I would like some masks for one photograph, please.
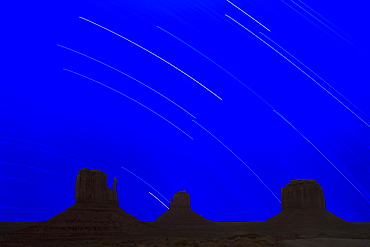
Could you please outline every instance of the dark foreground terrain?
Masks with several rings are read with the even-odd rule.
[[[327,226],[309,225],[304,226],[296,225],[280,225],[263,222],[245,222],[239,223],[229,222],[217,223],[207,226],[155,226],[150,222],[144,223],[148,225],[148,231],[128,234],[124,232],[74,231],[46,233],[48,232],[36,232],[27,230],[38,224],[38,222],[0,222],[0,246],[10,246],[14,247],[29,246],[48,246],[52,247],[67,246],[81,246],[86,247],[109,246],[153,246],[203,246],[207,247],[220,246],[232,246],[236,247],[249,246],[281,246],[304,247],[313,246],[322,247],[326,246],[335,247],[353,246],[362,247],[370,247],[370,223],[349,223],[338,225]]]
[[[169,210],[165,212],[153,222],[142,222],[119,207],[117,192],[117,178],[114,179],[113,189],[107,188],[107,176],[105,172],[83,168],[78,173],[76,183],[75,204],[46,221],[34,222],[0,222],[0,247],[40,246],[49,247],[71,247],[76,246],[87,247],[110,246],[135,247],[144,246],[157,247],[166,246],[241,247],[245,246],[318,247],[370,247],[370,223],[350,223],[336,216],[325,209],[325,199],[322,188],[315,180],[305,179],[293,180],[282,189],[282,211],[266,221],[252,222],[214,222],[203,217],[192,210],[190,204],[190,195],[184,191],[177,192],[171,200]]]

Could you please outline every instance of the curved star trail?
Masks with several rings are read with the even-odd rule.
[[[148,193],[151,195],[157,200],[164,206],[168,209],[170,208],[158,198],[153,194],[150,192]]]
[[[9,142],[0,141],[0,144],[15,145],[13,146],[25,147],[27,148],[36,150],[41,151],[47,153],[49,153],[56,156],[62,157],[62,158],[70,160],[76,163],[83,164],[83,163],[77,160],[71,158],[64,155],[59,154],[55,152],[50,151],[45,149],[38,148],[30,145],[26,145],[17,143]]]
[[[249,32],[254,36],[260,40],[276,52],[286,60],[299,70],[310,79],[316,83],[319,86],[326,92],[342,105],[349,111],[366,125],[369,127],[370,127],[370,125],[364,120],[354,112],[346,105],[335,96],[319,83],[304,71],[290,60],[262,39],[258,36],[252,32],[244,26],[226,14],[226,16],[232,20],[243,28]]]
[[[269,29],[262,24],[258,21],[243,10],[237,6],[233,3],[228,0],[226,0],[226,1],[235,7],[249,17],[260,25],[268,31],[270,31],[270,29]]]
[[[158,191],[152,186],[140,177],[135,174],[129,170],[123,167],[121,168],[125,170],[143,182],[151,188],[160,195],[166,200],[169,202],[170,202],[169,200]]]
[[[320,20],[313,15],[308,11],[298,4],[292,0],[290,1],[293,3],[301,9],[312,17],[326,27],[337,35],[344,40],[356,48],[358,48],[353,45],[353,44],[338,33],[334,30],[328,26]]]
[[[220,0],[152,1],[66,0],[61,3],[29,4],[25,12],[5,11],[3,17],[10,21],[2,31],[2,74],[0,86],[0,199],[0,220],[30,221],[44,221],[73,205],[75,179],[80,169],[99,170],[119,180],[118,200],[122,208],[142,221],[153,221],[170,207],[170,195],[185,190],[190,194],[192,210],[210,220],[224,222],[264,221],[282,211],[280,189],[294,179],[314,179],[323,187],[327,210],[349,222],[370,222],[370,168],[370,104],[369,45],[366,1],[352,2],[293,0],[252,0]],[[129,87],[133,94],[145,97],[145,103],[132,98],[117,86]],[[9,1],[15,11],[21,10],[22,5]],[[130,108],[130,115],[122,111],[122,106]],[[112,97],[120,103],[113,105]]]
[[[303,2],[299,0],[300,4],[301,3],[313,12],[319,16],[327,22],[329,23],[336,28],[345,34],[344,32],[332,23],[325,18],[310,7],[306,4]]]
[[[282,2],[291,9],[297,13],[312,24],[319,29],[331,37],[331,35],[322,28],[307,17],[297,10],[290,5],[286,2],[282,0],[280,1]]]
[[[64,153],[79,159],[82,159],[82,157],[76,155],[71,153],[64,150],[59,149],[55,147],[47,146],[49,145],[44,145],[40,143],[33,142],[28,140],[13,138],[6,136],[0,136],[0,138],[11,140],[13,141],[24,142],[28,143],[33,145],[40,146],[47,148],[52,149],[56,151]]]
[[[274,113],[275,111],[277,115],[278,115],[285,121],[295,130],[310,144],[334,167],[340,174],[342,176],[360,193],[362,197],[364,197],[369,203],[370,201],[355,185],[338,169],[336,165],[331,162],[314,144],[305,136],[293,125],[286,119],[280,114],[276,111],[274,109]]]
[[[269,103],[240,81],[234,76],[222,67],[212,60],[196,49],[185,42],[174,35],[165,30],[164,29],[157,26],[160,29],[169,34],[180,41],[188,46],[206,58],[222,69],[234,78],[240,82],[261,99],[272,108],[275,113],[277,114],[285,121],[295,130],[307,141],[329,162],[351,185],[363,196],[366,198],[360,190],[336,167],[316,146],[311,143],[313,142],[310,141],[297,129],[285,118],[272,107]],[[316,74],[305,65],[288,52],[269,38],[265,35],[262,33],[260,33],[277,45],[283,50],[286,52],[303,65],[318,77],[339,94],[353,105],[351,102],[342,95],[328,83]],[[216,139],[228,149],[224,144],[215,137]],[[240,159],[237,155],[236,158]],[[259,178],[253,171],[252,172]],[[261,179],[261,182],[265,185],[262,181]],[[235,155],[231,150],[230,151]],[[357,108],[355,105],[354,106]],[[242,162],[245,164],[243,161]]]
[[[12,163],[2,162],[0,162],[1,165],[5,165],[14,166],[22,167],[24,168],[31,169],[55,175],[72,180],[75,178],[65,176],[59,173],[56,173],[48,170],[42,169],[36,167],[24,165]]]
[[[90,80],[95,82],[116,92],[126,97],[131,100],[147,109],[155,114],[161,118],[169,123],[180,131],[191,139],[193,140],[193,138],[177,126],[167,119],[153,110],[139,102],[132,98],[124,94],[119,91],[108,86],[95,80],[83,75],[73,71],[66,69],[64,69],[64,70],[75,74]]]
[[[43,183],[37,182],[33,180],[17,178],[17,177],[0,176],[0,178],[14,180],[16,180],[24,182],[28,182],[32,184],[36,184],[40,185],[45,188],[48,187],[54,189],[52,190],[57,190],[58,188],[54,186],[50,185],[46,183]]]
[[[133,44],[149,53],[158,58],[172,67],[179,71],[183,74],[197,83],[215,96],[219,99],[222,100],[219,96],[205,86],[201,83],[183,71],[171,63],[159,56],[143,47],[132,41],[114,32],[109,29],[102,26],[96,23],[82,17],[78,17],[97,26],[114,34],[121,38],[122,38]]]
[[[228,150],[240,161],[257,177],[260,181],[272,194],[279,202],[281,202],[280,200],[273,192],[263,181],[246,163],[238,156],[228,147],[221,141],[215,136],[205,128],[194,120],[192,120],[192,121],[208,133],[220,143]]]
[[[270,107],[273,109],[274,109],[267,101],[245,84],[232,74],[228,71],[213,60],[205,55],[203,53],[196,49],[192,46],[187,43],[171,33],[162,28],[158,26],[156,27],[163,31],[175,38],[189,47],[204,57],[210,61],[218,67],[224,71],[232,77],[239,82],[254,94],[263,101]]]
[[[145,84],[131,76],[111,66],[96,59],[79,52],[67,47],[60,45],[56,45],[63,48],[69,50],[86,57],[90,59],[100,63],[122,74],[132,79],[146,87],[153,91],[164,98],[169,101],[188,114],[192,117],[195,118],[195,116],[190,113],[186,110],[171,100],[162,94]]]
[[[226,16],[241,26],[248,31],[267,45],[293,65],[297,68],[322,88],[334,98],[344,106],[352,113],[369,127],[370,127],[370,125],[357,115],[343,103],[333,95],[306,73],[287,58],[267,43],[258,36],[256,35],[241,24],[232,18],[227,15]],[[328,161],[351,185],[367,200],[369,201],[365,195],[344,175],[324,154],[308,139],[297,129],[287,120],[280,114],[275,110],[272,110],[284,120],[294,129],[307,141]]]
[[[261,34],[272,42],[292,57],[307,69],[312,73],[326,84],[331,88],[338,94],[347,101],[353,106],[360,111],[366,116],[368,117],[364,112],[355,105],[348,99],[332,86],[325,80],[318,75],[303,63],[290,53],[274,41],[266,35],[261,32],[259,33]]]

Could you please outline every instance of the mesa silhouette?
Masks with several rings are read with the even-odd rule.
[[[83,168],[78,173],[76,181],[75,204],[46,221],[27,230],[33,231],[54,232],[77,231],[122,232],[133,234],[146,231],[151,227],[131,215],[118,206],[117,180],[115,177],[112,190],[107,185],[107,174],[101,171]],[[325,210],[325,200],[322,188],[315,180],[303,179],[293,180],[282,189],[282,212],[266,221],[270,223],[283,224],[290,224],[294,223],[303,224],[334,224],[346,222]],[[186,191],[179,191],[174,196],[170,203],[170,209],[166,211],[151,224],[155,225],[212,225],[214,222],[205,218],[191,209],[190,196]]]
[[[325,225],[342,224],[346,222],[342,219],[327,211],[325,207],[325,197],[322,188],[315,180],[305,179],[300,179],[296,180],[291,180],[282,190],[282,211],[278,214],[268,219],[266,222],[280,224],[288,224],[292,225],[297,224],[301,225],[304,224],[316,224]]]
[[[48,232],[85,231],[90,232],[95,231],[104,232],[122,232],[134,234],[148,230],[149,226],[128,213],[118,206],[117,178],[114,178],[113,190],[107,186],[107,174],[101,171],[83,168],[78,173],[75,188],[75,204],[46,221],[42,222],[36,226],[29,227],[23,231]],[[342,223],[346,222],[325,210],[325,200],[322,188],[315,180],[305,179],[293,180],[282,189],[282,212],[275,216],[267,220],[267,222],[280,224],[289,224],[293,223],[306,224],[321,224]],[[214,222],[193,211],[190,206],[190,195],[184,191],[179,191],[174,196],[170,203],[170,209],[166,211],[153,222],[153,225],[212,225]]]
[[[90,170],[83,168],[78,173],[75,188],[75,204],[46,221],[19,231],[16,233],[30,233],[34,232],[45,233],[61,233],[71,232],[75,233],[88,232],[110,233],[119,232],[124,232],[128,235],[136,235],[142,232],[150,231],[151,227],[128,213],[118,206],[117,180],[115,177],[112,191],[107,185],[107,174],[101,171],[95,170]]]
[[[124,243],[141,243],[145,238],[146,243],[166,243],[170,239],[175,239],[179,237],[184,237],[198,241],[213,239],[225,239],[230,242],[233,236],[238,235],[247,236],[248,241],[256,241],[257,236],[264,235],[273,236],[281,234],[285,237],[271,237],[270,243],[299,236],[299,229],[310,229],[310,234],[325,234],[331,229],[335,229],[335,235],[339,231],[347,233],[358,231],[350,237],[361,235],[361,238],[370,238],[370,234],[366,235],[369,230],[369,225],[355,226],[327,211],[325,207],[325,198],[322,188],[315,180],[305,179],[293,180],[282,189],[282,211],[264,222],[215,222],[205,218],[191,209],[190,196],[186,191],[180,191],[176,193],[170,203],[170,208],[161,215],[153,222],[144,222],[129,214],[118,205],[117,179],[115,177],[112,189],[107,186],[107,174],[101,171],[83,168],[78,173],[75,186],[75,204],[47,220],[25,228],[7,232],[4,238],[0,242],[0,246],[37,246],[38,242],[43,246],[66,246],[65,241],[73,241],[67,245],[79,241],[99,241],[103,239],[124,241]],[[152,246],[162,246],[156,244]],[[218,246],[214,244],[210,246]]]
[[[159,225],[210,225],[214,223],[193,211],[190,207],[190,195],[184,191],[178,191],[174,196],[170,203],[170,209],[165,212],[155,220],[154,224]]]

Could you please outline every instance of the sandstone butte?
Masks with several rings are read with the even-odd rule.
[[[150,230],[150,226],[124,211],[118,204],[117,183],[117,179],[114,177],[114,183],[113,190],[107,186],[107,174],[101,171],[95,170],[90,170],[83,168],[78,173],[76,181],[75,204],[46,221],[41,222],[35,226],[29,227],[19,232],[63,233],[70,232],[124,232],[128,235],[135,235],[141,232]]]
[[[208,246],[238,246],[234,244],[246,246],[280,246],[280,240],[286,239],[289,243],[289,239],[310,236],[318,236],[322,234],[337,237],[344,234],[345,238],[368,238],[368,225],[357,225],[342,220],[326,210],[323,189],[315,180],[303,179],[293,180],[282,189],[282,209],[280,213],[263,222],[214,222],[206,219],[192,210],[190,203],[190,195],[183,190],[176,193],[170,203],[170,209],[165,212],[153,222],[142,222],[119,207],[117,189],[117,181],[115,177],[112,189],[107,186],[107,174],[101,171],[83,169],[79,170],[76,181],[75,204],[46,221],[39,222],[35,225],[8,232],[0,241],[0,245],[13,247],[24,246],[53,246],[57,247],[72,246],[86,246],[86,242],[93,244],[88,246],[114,246],[172,246],[183,243],[178,241],[185,237],[192,240],[195,246],[203,246],[202,241]],[[311,246],[321,246],[312,240],[305,243]],[[369,241],[363,240],[360,244],[368,246]],[[339,244],[331,242],[333,247]]]
[[[325,203],[325,199],[322,187],[314,180],[308,179],[298,179],[296,180],[291,180],[282,190],[282,211],[278,214],[268,219],[266,222],[276,224],[288,224],[292,226],[297,225],[308,224],[334,225],[347,223],[345,221],[326,210]]]
[[[155,220],[154,224],[159,225],[210,225],[215,223],[205,218],[202,215],[198,214],[191,209],[190,204],[190,195],[184,191],[180,191],[175,194],[170,203],[170,209],[165,212]]]
[[[139,220],[119,207],[117,189],[117,179],[114,178],[113,190],[107,186],[107,174],[101,171],[83,168],[78,173],[76,181],[75,204],[46,221],[19,231],[24,233],[39,232],[47,233],[86,232],[123,232],[130,237],[144,232],[149,233],[153,231],[156,225],[212,225],[216,223],[207,219],[193,211],[190,206],[190,195],[184,191],[180,191],[175,194],[170,203],[170,209],[165,212],[152,223],[144,222]],[[270,218],[265,222],[269,224],[290,225],[318,224],[325,225],[342,224],[346,222],[325,209],[325,200],[323,191],[321,187],[315,180],[305,179],[293,180],[282,189],[282,211],[278,214]]]

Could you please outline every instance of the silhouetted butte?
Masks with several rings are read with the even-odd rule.
[[[204,218],[202,215],[198,214],[191,209],[190,204],[190,195],[184,191],[178,191],[174,196],[170,204],[170,209],[165,212],[160,216],[157,219],[153,224],[162,225],[210,225],[214,223],[209,220]]]
[[[298,179],[296,180],[291,180],[282,190],[282,211],[275,216],[268,219],[267,222],[271,223],[286,224],[292,225],[297,224],[301,225],[308,224],[312,224],[329,225],[346,223],[347,222],[326,210],[325,205],[325,199],[322,187],[314,180],[308,179]]]

